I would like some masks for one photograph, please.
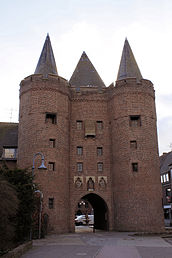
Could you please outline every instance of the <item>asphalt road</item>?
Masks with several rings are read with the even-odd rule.
[[[76,233],[56,235],[50,235],[45,238],[46,239],[36,240],[33,241],[33,248],[21,257],[24,258],[75,258],[79,257],[94,258],[172,258],[172,238],[165,239],[158,236],[137,236],[133,233],[121,232],[109,232],[97,231],[93,233],[91,228],[81,227],[77,227]]]

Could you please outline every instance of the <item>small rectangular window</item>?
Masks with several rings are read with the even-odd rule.
[[[48,203],[49,209],[53,209],[54,207],[54,198],[49,198],[49,202]]]
[[[98,162],[97,164],[97,168],[98,172],[102,172],[103,170],[103,162]]]
[[[141,120],[140,115],[132,115],[134,116],[130,116],[130,126],[133,127],[140,127],[141,125]]]
[[[169,175],[170,174],[166,173],[166,180],[168,183],[169,179]]]
[[[49,147],[51,148],[55,148],[55,139],[49,139]]]
[[[55,162],[49,162],[48,165],[48,170],[50,171],[54,171],[55,169]]]
[[[137,142],[135,141],[130,141],[130,147],[132,150],[137,149]]]
[[[78,162],[77,165],[77,172],[82,172],[83,170],[83,163],[82,162]]]
[[[77,146],[77,155],[83,155],[83,147],[79,146]]]
[[[164,173],[163,178],[164,184],[166,181],[166,177]]]
[[[17,157],[17,148],[14,148],[10,147],[12,148],[6,147],[4,147],[3,150],[3,158],[12,159],[16,159]]]
[[[103,128],[103,121],[97,121],[96,124],[97,124],[97,128],[98,130],[102,130]]]
[[[56,124],[57,120],[56,122],[56,114],[52,113],[46,113],[45,123],[46,122],[47,123]]]
[[[161,183],[163,183],[163,176],[161,174]]]
[[[132,163],[132,171],[134,172],[138,172],[138,163]]]
[[[77,130],[82,130],[83,126],[83,121],[79,120],[77,120],[76,123]]]
[[[101,147],[97,147],[97,156],[102,156],[103,154],[103,148]]]

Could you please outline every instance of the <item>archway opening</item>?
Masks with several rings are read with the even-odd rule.
[[[78,203],[78,205],[75,212],[75,215],[86,215],[87,218],[87,215],[93,215],[94,217],[93,222],[94,220],[94,228],[96,229],[107,230],[109,229],[108,216],[108,208],[105,202],[99,195],[92,193],[91,193],[82,197]]]

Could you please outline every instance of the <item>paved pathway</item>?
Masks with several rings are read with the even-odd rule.
[[[81,232],[85,230],[81,226],[77,233],[72,234],[50,235],[44,239],[38,240],[33,240],[33,248],[21,257],[24,258],[75,258],[79,257],[94,258],[172,258],[172,239],[164,239],[158,236],[137,236],[133,233],[121,232],[107,232],[97,231],[94,234],[90,228],[88,232]]]

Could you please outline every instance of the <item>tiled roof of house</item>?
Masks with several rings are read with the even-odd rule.
[[[142,77],[141,73],[137,64],[134,56],[128,41],[126,38],[124,45],[121,59],[118,73],[117,77],[117,81],[118,80],[129,78],[137,78],[138,80],[142,79]]]
[[[168,171],[169,169],[169,165],[172,164],[172,150],[171,152],[165,153],[164,154],[160,156],[160,172],[161,174]]]
[[[84,86],[88,86],[88,87],[92,86],[105,87],[105,85],[91,62],[85,52],[84,51],[71,77],[70,81],[69,81],[72,86],[80,87]]]
[[[54,74],[58,75],[57,71],[56,64],[53,52],[49,35],[47,35],[42,51],[36,68],[35,73],[36,74],[42,74],[46,77],[49,74]]]
[[[3,146],[8,147],[17,147],[18,145],[18,123],[12,123],[4,122],[0,122],[0,157],[2,156],[3,150]]]

